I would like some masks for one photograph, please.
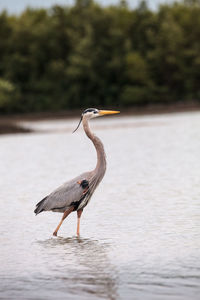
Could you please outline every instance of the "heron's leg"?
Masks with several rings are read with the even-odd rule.
[[[77,219],[78,217],[77,222],[77,236],[81,235],[80,234],[80,220],[83,210],[81,209],[77,211]]]
[[[64,212],[63,216],[59,224],[53,234],[55,236],[57,236],[57,233],[64,220],[74,209],[74,207],[72,207],[70,208]]]

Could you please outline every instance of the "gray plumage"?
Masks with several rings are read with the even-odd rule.
[[[71,180],[65,183],[59,187],[54,191],[38,203],[37,202],[36,208],[34,212],[38,214],[43,211],[63,212],[72,206],[76,208],[73,210],[83,209],[88,203],[93,193],[105,174],[106,168],[106,158],[104,148],[102,143],[99,138],[94,135],[90,130],[87,118],[83,118],[83,126],[85,131],[87,135],[93,142],[97,152],[97,165],[95,169],[90,172],[86,172]],[[80,184],[77,182],[83,180],[87,180],[89,183],[89,187],[87,193],[83,196],[83,190]]]
[[[75,178],[65,183],[59,187],[54,191],[42,200],[36,205],[35,213],[38,214],[43,211],[46,211],[63,212],[65,211],[71,206],[73,202],[74,204],[80,200],[83,194],[83,189],[79,183],[77,182],[86,179],[89,181],[90,176],[90,172],[86,172]]]
[[[64,214],[61,221],[56,229],[53,234],[56,235],[64,219],[73,211],[77,211],[78,220],[77,231],[78,236],[79,234],[80,217],[84,208],[90,200],[94,192],[98,185],[101,181],[105,173],[106,169],[106,158],[104,148],[102,143],[100,139],[91,132],[88,121],[92,118],[107,114],[120,113],[115,111],[106,111],[94,109],[86,109],[83,113],[80,121],[76,130],[77,130],[81,122],[83,123],[83,127],[85,132],[88,137],[93,143],[95,147],[97,154],[97,163],[94,171],[86,172],[71,180],[65,183],[59,187],[54,191],[47,196],[38,203],[37,203],[34,211],[36,215],[44,211],[62,212]]]
[[[100,181],[96,178],[94,170],[91,172],[86,172],[71,180],[65,183],[59,187],[54,191],[38,203],[36,205],[35,213],[38,214],[43,211],[65,212],[69,207],[74,206],[74,210],[83,209],[88,203],[93,193],[97,186]],[[83,189],[78,182],[86,179],[89,183],[89,187],[87,192],[83,195]]]

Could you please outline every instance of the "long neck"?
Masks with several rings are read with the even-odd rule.
[[[95,170],[94,168],[95,173],[98,171],[103,176],[105,172],[106,168],[106,157],[103,144],[99,138],[93,134],[91,130],[90,129],[88,121],[86,118],[83,118],[83,127],[85,131],[85,132],[88,137],[93,143],[95,147],[97,154],[97,162]]]

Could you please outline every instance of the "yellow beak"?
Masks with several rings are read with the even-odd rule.
[[[99,114],[100,116],[105,115],[116,114],[120,113],[120,111],[116,111],[106,110],[99,110]]]

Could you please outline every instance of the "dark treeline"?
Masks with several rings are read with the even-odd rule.
[[[91,0],[77,0],[73,7],[55,6],[49,9],[27,9],[19,16],[8,15],[5,11],[0,14],[0,113],[54,111],[94,106],[110,107],[144,105],[157,103],[162,104],[176,102],[200,101],[200,9],[199,0],[187,0],[183,2],[160,6],[157,11],[151,11],[143,1],[136,9],[131,9],[125,1],[120,1],[118,6],[103,7]]]

